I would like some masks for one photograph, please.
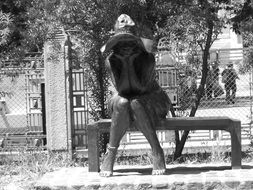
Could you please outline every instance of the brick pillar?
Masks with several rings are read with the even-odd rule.
[[[49,150],[62,150],[72,152],[71,117],[71,112],[70,105],[71,99],[69,95],[69,64],[69,60],[70,42],[65,32],[61,30],[58,30],[52,39],[50,39],[45,43],[44,48],[45,77],[45,94],[46,116],[47,145]]]

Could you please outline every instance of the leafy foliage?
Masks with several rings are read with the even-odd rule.
[[[185,72],[186,76],[189,68],[191,68],[191,77],[195,77],[201,68],[201,80],[198,88],[190,91],[193,94],[197,95],[192,99],[188,101],[189,105],[183,105],[183,110],[191,106],[191,110],[189,114],[190,117],[194,117],[204,92],[204,87],[206,83],[208,68],[209,51],[212,44],[217,38],[226,24],[230,22],[230,15],[231,11],[226,11],[239,5],[237,4],[231,4],[225,1],[205,1],[182,2],[176,5],[180,7],[176,9],[177,14],[167,18],[166,24],[158,31],[160,35],[168,40],[169,48],[177,57],[186,53],[186,67],[182,67],[179,63],[178,67],[186,69]],[[176,134],[176,148],[174,158],[180,157],[186,140],[188,136],[189,131],[184,131],[184,132],[180,140],[177,131]],[[191,94],[187,94],[185,97],[191,97]],[[184,86],[185,82],[182,83]]]
[[[253,29],[252,18],[253,20],[253,4],[251,0],[245,0],[243,4],[238,4],[240,5],[233,9],[233,12],[235,16],[231,19],[233,23],[233,29],[238,33],[240,33],[244,31],[252,31]]]
[[[50,1],[46,0],[2,0],[0,4],[3,14],[10,14],[12,21],[4,39],[5,44],[1,46],[0,54],[0,58],[24,56],[25,52],[32,51],[38,52],[43,50],[43,45],[47,38],[51,38],[55,28],[62,27],[67,32],[71,39],[73,52],[72,58],[74,63],[73,67],[82,67],[86,69],[89,77],[89,87],[91,91],[90,98],[90,103],[94,119],[109,117],[106,104],[109,98],[109,80],[104,63],[105,55],[101,54],[100,49],[114,32],[111,32],[115,21],[118,16],[123,13],[127,14],[135,21],[138,28],[136,32],[140,36],[153,39],[157,42],[162,38],[166,38],[169,44],[169,48],[178,55],[185,51],[188,54],[187,59],[187,64],[200,72],[202,76],[200,85],[196,92],[197,97],[191,111],[190,116],[194,116],[203,93],[206,80],[208,63],[209,50],[213,42],[226,24],[230,22],[231,15],[223,14],[219,15],[217,11],[224,10],[230,11],[228,13],[240,15],[231,20],[239,26],[243,26],[246,21],[249,25],[250,16],[252,16],[252,7],[249,0],[246,0],[244,4],[222,0],[211,1],[207,0],[181,0],[175,1],[169,0],[165,1],[161,0],[84,0],[54,0]],[[182,139],[177,141],[177,152],[181,151],[187,138],[188,132],[186,132]],[[201,56],[196,62],[195,55],[201,50]]]
[[[12,23],[13,20],[12,19],[10,14],[8,13],[3,13],[1,10],[0,13],[0,46],[5,45],[3,44],[7,43],[8,36],[10,35],[11,31],[10,32],[10,27]]]
[[[234,9],[235,16],[231,19],[233,23],[233,29],[238,33],[242,34],[243,40],[243,47],[246,48],[244,56],[244,60],[241,66],[240,67],[240,73],[244,73],[252,69],[253,64],[252,59],[253,61],[253,5],[252,1],[248,0],[244,0],[244,4],[241,4],[241,7],[237,9]]]
[[[6,0],[2,0],[0,3],[0,9],[4,14],[9,15],[10,20],[11,22],[8,26],[8,36],[6,36],[4,45],[3,43],[2,45],[1,43],[0,56],[1,59],[5,59],[10,57],[15,56],[17,57],[22,55],[29,46],[25,48],[20,46],[22,45],[26,32],[26,23],[25,23],[27,19],[26,16],[26,7],[29,6],[29,1],[25,0],[22,1],[18,0],[12,0],[10,1]]]

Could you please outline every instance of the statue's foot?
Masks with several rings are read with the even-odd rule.
[[[102,171],[98,174],[102,177],[109,177],[113,175],[113,172],[111,171]]]
[[[163,153],[159,154],[153,155],[153,168],[152,175],[164,175],[166,170],[165,161]]]
[[[100,174],[101,177],[109,177],[113,175],[113,167],[117,151],[117,148],[116,147],[112,147],[108,146],[107,148],[107,152],[105,153],[105,157],[102,164]]]
[[[160,170],[154,170],[152,171],[152,175],[164,175],[166,170],[167,169],[162,169]]]

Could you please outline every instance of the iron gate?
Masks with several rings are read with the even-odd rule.
[[[45,107],[43,103],[44,101],[44,87],[43,89],[44,83],[44,68],[40,69],[32,70],[27,70],[25,75],[26,81],[26,100],[27,106],[26,104],[27,110],[27,121],[28,131],[32,133],[45,133],[45,122],[43,122],[43,118],[45,117],[45,115],[43,116],[43,114]]]
[[[87,74],[84,69],[73,69],[72,72],[72,80],[70,80],[72,84],[71,83],[72,88],[70,92],[72,99],[72,119],[73,139],[73,143],[74,149],[81,148],[87,148],[87,135],[86,130],[89,119],[88,105],[88,101],[87,78]]]

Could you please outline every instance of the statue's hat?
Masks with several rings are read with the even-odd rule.
[[[133,31],[135,24],[133,20],[127,15],[125,14],[121,14],[116,21],[115,28],[114,27],[115,33],[112,37],[111,36],[105,45],[101,48],[101,51],[102,53],[107,52],[114,48],[119,42],[129,41],[133,41],[136,42],[139,46],[141,48],[145,51],[147,51],[147,49],[146,44],[145,46],[142,40],[144,40],[143,39],[135,35],[134,35]]]

